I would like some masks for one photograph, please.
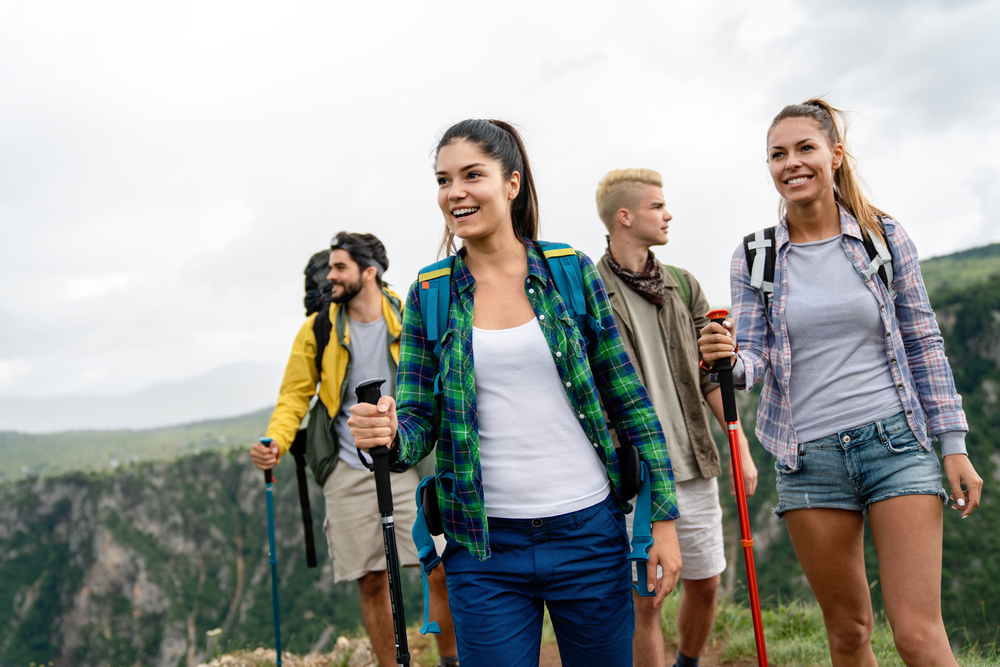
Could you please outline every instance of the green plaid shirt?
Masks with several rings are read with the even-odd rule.
[[[474,279],[459,253],[453,263],[448,324],[441,337],[440,364],[426,338],[419,305],[417,282],[410,289],[404,314],[397,382],[399,448],[394,468],[402,471],[429,454],[437,443],[438,501],[445,533],[482,560],[490,556],[488,520],[485,514],[480,460],[472,340]],[[529,244],[525,292],[537,317],[570,402],[586,433],[600,455],[617,495],[621,487],[619,464],[602,411],[602,404],[621,441],[634,443],[652,473],[652,520],[674,519],[678,516],[672,469],[661,425],[625,349],[600,276],[589,258],[578,252],[586,288],[587,308],[595,340],[585,340],[555,287],[542,254],[534,244]],[[435,397],[434,383],[440,371],[442,394]],[[630,511],[628,502],[620,502],[624,511]]]

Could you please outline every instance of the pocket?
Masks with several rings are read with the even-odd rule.
[[[602,502],[599,516],[603,517],[606,523],[612,524],[611,531],[608,536],[618,536],[627,549],[630,548],[629,541],[624,514],[617,506],[613,508],[608,506],[607,502]]]
[[[905,428],[885,432],[881,436],[881,441],[883,445],[890,453],[897,454],[904,454],[918,451],[923,449],[910,428],[906,425]]]
[[[794,468],[785,464],[783,464],[776,460],[774,464],[774,468],[778,476],[784,476],[796,474],[802,470],[804,464],[804,460],[806,455],[804,449],[800,449],[797,462]]]

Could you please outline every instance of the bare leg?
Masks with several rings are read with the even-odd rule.
[[[683,579],[683,583],[677,620],[679,636],[679,649],[684,655],[694,658],[700,657],[711,632],[716,615],[718,591],[721,583],[721,576],[717,575],[709,578],[697,580]]]
[[[360,592],[360,606],[363,621],[379,663],[384,667],[389,667],[397,664],[395,657],[396,651],[387,570],[366,573],[358,581]]]
[[[892,629],[897,650],[907,666],[957,666],[950,647],[941,614],[942,523],[943,510],[940,498],[932,495],[909,495],[889,499],[871,505],[869,518],[873,539],[878,554],[882,591],[887,615]]]
[[[828,637],[833,667],[876,667],[876,661],[870,643],[873,621],[871,601],[864,565],[863,542],[863,515],[859,512],[835,509],[818,508],[789,511],[785,515],[786,524],[799,561],[822,610]]]
[[[662,667],[666,664],[665,649],[662,629],[660,623],[660,609],[653,609],[653,597],[640,597],[633,588],[633,595],[635,618],[635,629],[633,637],[633,667]]]
[[[441,635],[435,635],[435,639],[439,656],[446,657],[457,657],[457,647],[453,623],[451,618],[446,579],[443,566],[439,564],[428,576],[428,580],[430,596],[430,610],[429,619],[439,624]]]

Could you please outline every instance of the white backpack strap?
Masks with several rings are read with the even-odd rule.
[[[893,282],[893,278],[892,259],[891,254],[885,244],[879,239],[872,236],[871,241],[878,254],[871,261],[867,269],[862,272],[866,280],[871,280],[881,267],[884,267],[888,284],[887,286],[889,295],[892,300],[896,300],[896,293],[892,286]]]
[[[764,274],[766,259],[767,249],[773,245],[773,240],[765,238],[764,231],[766,230],[762,229],[755,232],[753,241],[748,244],[748,248],[755,251],[751,271],[751,286],[755,289],[767,294],[772,294],[774,290],[773,283],[764,281]]]

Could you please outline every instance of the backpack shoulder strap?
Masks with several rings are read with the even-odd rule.
[[[325,306],[319,310],[313,323],[313,330],[316,341],[316,350],[315,363],[318,375],[322,376],[322,361],[325,350],[329,342],[332,330],[332,322],[330,318],[330,304],[324,304]]]
[[[587,311],[582,270],[575,250],[567,244],[542,241],[537,241],[542,252],[553,278],[557,290],[563,298],[572,316],[579,322],[582,316],[585,320]]]
[[[688,310],[690,310],[692,301],[692,294],[690,285],[682,270],[677,267],[670,265],[664,265],[674,279],[678,286],[678,292]]]
[[[766,310],[768,306],[770,297],[774,290],[775,244],[775,227],[771,227],[759,230],[744,237],[744,249],[751,280],[751,286],[760,293]]]
[[[579,261],[575,250],[567,244],[542,241],[536,241],[541,250],[553,279],[556,289],[562,297],[571,316],[577,323],[581,332],[585,338],[591,338],[588,334],[593,333],[587,311],[584,281]]]
[[[892,286],[893,278],[892,255],[886,244],[881,239],[875,238],[868,234],[863,234],[863,242],[870,261],[868,268],[862,272],[866,280],[870,280],[873,274],[877,272],[885,285],[892,300],[896,299],[896,293]],[[885,229],[883,216],[876,216],[881,231],[885,236]]]
[[[448,312],[450,304],[453,257],[450,256],[440,261],[425,267],[418,274],[419,289],[418,294],[420,310],[426,333],[427,341],[435,343],[435,354],[440,357],[441,348],[440,343],[440,338],[447,325]]]
[[[420,269],[418,276],[418,301],[427,341],[434,344],[434,354],[440,360],[442,348],[440,339],[447,326],[451,294],[451,278],[453,262],[453,255]],[[434,379],[434,392],[436,396],[442,392],[439,372]]]

